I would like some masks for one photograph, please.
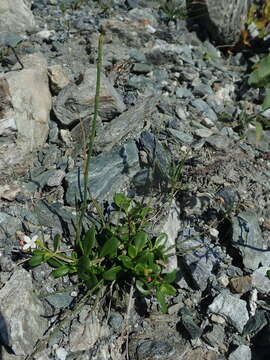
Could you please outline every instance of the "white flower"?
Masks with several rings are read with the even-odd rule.
[[[25,250],[31,249],[35,249],[37,247],[36,242],[38,238],[38,235],[35,235],[31,238],[25,235],[23,238],[23,240],[25,244],[24,244],[22,249]]]

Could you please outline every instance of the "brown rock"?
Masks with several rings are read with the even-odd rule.
[[[230,286],[233,291],[241,294],[251,290],[252,286],[252,280],[251,276],[243,276],[241,277],[236,277],[231,279],[230,282]]]

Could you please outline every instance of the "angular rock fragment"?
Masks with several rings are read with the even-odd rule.
[[[232,324],[241,334],[243,329],[249,318],[248,312],[246,306],[246,302],[225,292],[217,296],[209,307],[209,312],[217,314],[222,316],[226,318],[228,322]]]
[[[0,170],[2,180],[12,172],[24,174],[34,159],[34,153],[45,143],[49,129],[48,123],[51,106],[51,97],[48,86],[47,65],[45,58],[40,54],[30,54],[21,59],[25,69],[18,71],[13,71],[0,76]]]
[[[0,306],[1,312],[0,321],[1,337],[4,344],[12,350],[16,356],[24,355],[25,356],[31,353],[37,341],[43,334],[46,329],[47,321],[42,315],[44,315],[44,310],[40,301],[34,296],[31,275],[25,270],[21,268],[21,269],[15,271],[8,281],[0,291]]]
[[[219,44],[227,44],[234,45],[240,38],[241,32],[244,28],[244,25],[247,19],[249,6],[255,1],[251,0],[203,0],[199,1],[193,0],[187,0],[186,5],[187,3],[188,14],[190,22],[199,24],[201,35],[204,35],[204,39],[208,37],[213,41]]]
[[[62,125],[71,128],[78,124],[86,122],[91,123],[91,118],[94,110],[96,75],[96,68],[92,67],[92,68],[87,69],[83,76],[83,80],[79,85],[71,84],[64,87],[59,93],[53,107],[55,115]],[[110,121],[117,115],[127,109],[121,98],[108,79],[102,74],[101,77],[100,106],[99,115],[103,121]],[[90,126],[85,123],[86,127],[85,132]]]
[[[265,243],[261,233],[260,227],[257,218],[256,214],[251,211],[246,211],[238,214],[238,216],[232,218],[233,228],[232,246],[237,249],[241,256],[244,266],[248,269],[255,270],[261,265],[269,266],[270,262],[270,251],[265,248]]]
[[[104,126],[97,129],[97,135],[95,141],[95,150],[100,151],[109,151],[118,143],[124,141],[128,137],[136,137],[143,129],[143,128],[148,126],[150,121],[151,115],[154,111],[159,100],[159,96],[149,96],[140,102],[130,109],[108,123],[104,124]],[[75,132],[76,130],[74,128],[73,134],[74,138],[77,139],[80,137]]]
[[[107,196],[112,197],[113,193],[120,190],[124,185],[139,169],[139,161],[137,147],[134,141],[129,141],[122,146],[117,148],[112,152],[98,155],[98,156],[92,159],[89,174],[89,183],[88,188],[93,198],[101,200]],[[71,205],[74,205],[76,199],[80,201],[83,187],[83,168],[77,168],[67,174],[65,178],[67,185],[66,198],[66,202]]]
[[[251,352],[250,348],[246,345],[240,345],[239,347],[230,354],[228,359],[231,360],[243,360],[243,359],[247,360],[251,360]]]
[[[4,32],[23,33],[27,31],[32,31],[36,28],[34,17],[30,9],[31,5],[29,1],[21,0],[1,0],[0,5],[0,33]]]

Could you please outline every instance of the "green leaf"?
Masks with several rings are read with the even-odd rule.
[[[118,266],[114,267],[103,273],[103,276],[104,280],[109,280],[111,281],[116,280],[117,276],[117,275],[121,270],[121,266]]]
[[[146,266],[140,263],[139,263],[135,266],[134,270],[137,275],[145,275],[145,272]]]
[[[146,296],[150,295],[150,291],[148,290],[146,286],[141,280],[137,280],[135,284],[135,285],[137,289],[142,295]]]
[[[44,250],[34,250],[33,253],[34,256],[43,256],[45,252]]]
[[[39,265],[44,262],[44,255],[34,255],[28,262],[31,267],[35,267]]]
[[[268,89],[270,88],[266,89],[265,97],[262,105],[262,110],[266,110],[266,109],[270,108],[270,89]]]
[[[95,286],[98,282],[98,280],[95,274],[93,273],[94,269],[89,258],[85,256],[81,256],[78,261],[78,275],[81,280],[83,280],[87,287],[90,289]]]
[[[89,258],[85,256],[81,256],[78,261],[78,273],[82,274],[87,273],[87,274],[91,272],[91,262]]]
[[[168,237],[167,234],[163,233],[162,233],[156,238],[155,245],[156,247],[165,246],[167,242]]]
[[[86,233],[82,241],[83,253],[85,256],[89,257],[90,253],[96,242],[96,231],[94,226],[92,226]]]
[[[122,263],[125,268],[129,269],[133,269],[134,267],[133,263],[130,257],[125,255],[122,255],[118,257],[119,259]]]
[[[152,208],[148,207],[143,207],[145,208],[141,209],[139,215],[143,218],[144,218],[152,212]]]
[[[53,258],[51,258],[47,260],[47,263],[52,267],[57,268],[65,264],[64,262],[59,260],[60,259]]]
[[[167,283],[163,283],[163,285],[162,283],[159,289],[159,293],[160,292],[165,295],[169,295],[174,296],[176,295],[176,289],[171,285]]]
[[[154,261],[154,255],[153,253],[149,251],[145,251],[142,256],[139,257],[138,262],[145,264],[152,265]]]
[[[64,13],[66,9],[64,3],[61,3],[60,6],[60,10]]]
[[[269,269],[266,273],[266,275],[270,280],[270,271]]]
[[[147,241],[148,237],[147,233],[141,231],[136,234],[134,238],[135,247],[138,254],[143,248],[144,248]]]
[[[161,312],[163,313],[167,313],[168,309],[166,302],[165,295],[163,293],[158,290],[157,293],[157,300],[160,307]]]
[[[63,265],[52,271],[52,273],[51,273],[54,277],[55,278],[61,277],[67,275],[69,272],[69,267],[67,265]]]
[[[137,255],[137,250],[135,246],[131,245],[129,245],[128,248],[128,254],[131,259],[134,259]]]
[[[269,86],[270,68],[270,55],[267,55],[259,62],[254,66],[256,66],[255,70],[251,73],[248,80],[248,84],[251,86],[258,87],[267,87],[268,84]]]
[[[118,193],[114,195],[114,202],[118,207],[126,212],[127,212],[131,204],[132,200],[128,198],[123,194],[122,193]]]
[[[54,252],[57,252],[59,250],[61,242],[61,236],[60,234],[56,234],[54,237]]]
[[[47,252],[45,253],[43,258],[45,262],[48,262],[49,258],[50,259],[55,255],[53,253]]]
[[[165,274],[163,278],[164,280],[164,282],[169,283],[170,283],[174,282],[176,278],[177,271],[176,269],[171,272]]]
[[[117,252],[118,245],[119,241],[116,237],[113,236],[107,240],[103,246],[101,250],[100,255],[101,258],[105,257],[109,255],[110,259],[111,258],[115,256],[116,256]]]
[[[84,282],[88,288],[88,289],[92,289],[98,282],[98,280],[96,276],[97,275],[91,274],[87,274],[89,275],[85,275],[84,278],[80,276],[81,279],[85,281]]]
[[[149,268],[150,269],[152,273],[156,274],[160,274],[161,270],[161,267],[155,263],[151,262],[153,263],[148,264]]]

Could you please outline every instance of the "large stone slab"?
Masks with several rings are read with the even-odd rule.
[[[112,198],[113,192],[119,192],[130,179],[139,169],[139,159],[136,145],[134,141],[130,141],[109,153],[101,154],[91,160],[89,174],[89,183],[88,188],[93,198],[101,200],[108,198]],[[83,190],[83,168],[75,168],[72,172],[68,173],[65,179],[67,186],[65,197],[67,204],[74,205],[76,199],[80,201]]]
[[[254,212],[250,211],[246,211],[238,214],[238,216],[232,218],[233,232],[232,242],[232,246],[237,249],[241,256],[244,265],[247,269],[251,270],[255,270],[261,265],[265,266],[269,266],[270,262],[270,251],[266,249],[266,243],[263,238],[257,216]]]
[[[231,295],[227,293],[222,293],[217,296],[209,307],[209,312],[217,314],[222,316],[242,334],[243,329],[249,318],[249,317],[245,301]]]
[[[27,31],[33,31],[36,27],[34,17],[30,9],[31,4],[29,0],[0,0],[0,33],[4,32],[23,33]]]
[[[89,127],[87,123],[91,124],[92,115],[94,110],[96,79],[96,67],[91,67],[83,74],[83,81],[78,85],[74,84],[70,84],[64,87],[59,93],[53,107],[56,116],[62,125],[71,128],[78,124],[80,125],[80,121],[84,122],[86,134]],[[121,97],[107,78],[102,73],[101,77],[100,104],[99,115],[103,121],[109,121],[117,115],[127,109]]]
[[[20,174],[24,174],[34,159],[35,151],[41,148],[45,142],[48,134],[49,128],[48,124],[51,105],[51,97],[48,84],[47,69],[47,64],[45,58],[40,54],[31,54],[22,58],[24,69],[0,75],[0,171],[2,180],[14,172]]]
[[[244,28],[244,25],[247,19],[248,11],[249,7],[254,3],[254,0],[199,0],[201,1],[193,0],[187,0],[186,2],[190,21],[199,25],[202,34],[220,44],[234,45],[240,38],[241,32]]]
[[[21,269],[15,271],[8,281],[0,291],[0,330],[2,343],[13,351],[16,356],[25,356],[31,353],[37,340],[42,336],[46,329],[47,321],[42,315],[44,315],[44,310],[40,301],[34,296],[31,275],[25,270],[21,268]]]
[[[156,106],[160,98],[159,96],[148,96],[137,104],[108,123],[107,123],[102,127],[97,127],[97,135],[95,139],[95,150],[100,151],[110,151],[112,147],[121,141],[121,142],[129,137],[135,137],[145,128],[149,127],[150,123],[151,115],[156,109]],[[73,131],[73,135],[76,133]],[[77,134],[75,138],[78,138]]]

